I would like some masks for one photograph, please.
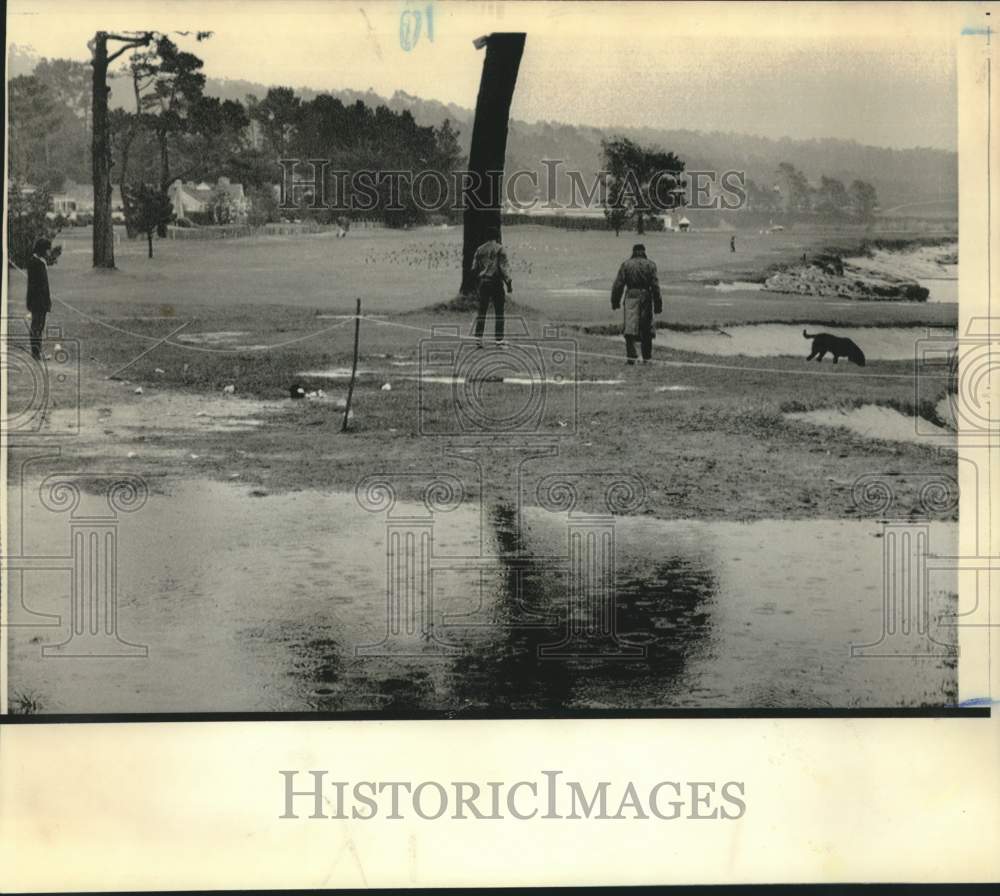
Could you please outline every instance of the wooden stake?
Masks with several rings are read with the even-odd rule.
[[[361,297],[356,300],[356,309],[352,368],[341,431],[345,433],[348,429],[348,421],[355,382],[359,350],[359,333],[361,309]]]

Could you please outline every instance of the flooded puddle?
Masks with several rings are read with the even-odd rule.
[[[199,333],[182,333],[173,338],[178,342],[200,347],[234,351],[238,350],[257,351],[271,348],[266,344],[249,344],[242,341],[243,337],[251,335],[248,331],[211,331]]]
[[[53,570],[27,572],[11,580],[10,692],[34,695],[44,712],[405,710],[551,710],[580,708],[873,706],[938,705],[956,700],[955,659],[930,654],[884,661],[850,656],[850,645],[877,642],[883,627],[883,528],[868,521],[664,522],[649,518],[617,518],[614,527],[614,577],[614,603],[600,603],[614,619],[618,639],[566,639],[569,631],[586,631],[593,588],[573,589],[567,548],[571,517],[533,508],[519,516],[506,505],[462,505],[429,518],[423,505],[396,504],[390,529],[383,514],[363,511],[352,495],[307,491],[271,496],[208,481],[191,481],[121,517],[117,525],[117,617],[119,638],[148,648],[148,657],[44,656],[41,649],[68,641],[69,574]],[[428,607],[434,636],[406,635],[410,615],[404,603],[397,637],[387,638],[387,561],[407,542],[414,547],[407,570],[424,563],[434,572],[415,607]],[[9,518],[19,523],[14,552],[58,554],[70,549],[69,515],[42,508],[36,482],[16,491]],[[955,573],[934,573],[927,582],[932,630],[939,641],[954,642],[937,621],[955,611]],[[927,525],[930,553],[954,554],[957,534],[954,523]],[[422,517],[434,529],[410,542],[403,529]]]
[[[824,426],[845,428],[865,438],[921,444],[931,448],[944,448],[956,451],[957,443],[954,429],[944,428],[923,419],[917,420],[892,408],[878,405],[865,405],[856,408],[844,409],[819,409],[807,412],[786,413],[785,418]],[[950,413],[951,403],[946,397],[937,408],[940,417],[943,404],[947,405]]]
[[[919,284],[929,290],[928,302],[958,303],[959,299],[957,269],[954,278],[927,278],[918,280]]]
[[[431,374],[420,376],[404,374],[395,374],[393,378],[401,381],[455,385],[470,382],[479,382],[512,385],[553,385],[558,386],[581,385],[617,385],[623,383],[623,379],[601,379],[581,380],[563,377],[541,377],[535,378],[519,376],[484,376],[472,378],[458,375],[441,375]],[[298,376],[309,378],[336,379],[350,379],[351,371],[347,368],[335,368],[326,370],[301,371]],[[389,376],[383,372],[358,369],[357,376]],[[415,366],[418,362],[390,362],[395,366],[407,367]]]
[[[352,369],[344,367],[339,367],[330,369],[302,371],[296,375],[303,377],[326,379],[350,379],[352,374]],[[366,376],[378,374],[380,372],[369,369],[359,368],[356,372],[356,376]]]
[[[286,407],[285,403],[234,397],[189,395],[175,392],[157,392],[146,386],[142,395],[133,395],[130,384],[125,384],[126,395],[116,400],[113,406],[55,409],[46,412],[42,431],[67,432],[78,418],[82,431],[101,432],[105,435],[123,437],[139,431],[236,431],[253,429],[265,425],[268,417]]]
[[[747,281],[733,281],[731,282],[721,282],[713,284],[705,284],[705,287],[714,291],[726,293],[728,292],[749,291],[761,291],[764,287],[763,283]]]
[[[404,376],[399,379],[424,383],[453,385],[478,382],[495,384],[529,386],[545,385],[566,386],[619,385],[624,383],[624,379],[602,379],[580,380],[557,377],[541,377],[537,378],[521,377],[495,377],[485,376],[472,379],[460,376],[432,375],[418,377]]]
[[[177,341],[201,345],[211,345],[228,344],[245,336],[249,335],[249,331],[215,331],[213,332],[191,333],[181,333],[176,337]]]
[[[826,332],[852,339],[862,348],[868,360],[913,360],[918,342],[930,338],[937,340],[955,339],[955,330],[948,328],[903,327],[846,327],[834,328],[812,325],[759,324],[724,327],[719,330],[678,331],[659,328],[656,333],[657,344],[673,349],[714,355],[760,357],[784,355],[800,356],[804,359],[809,354],[811,342],[803,337],[804,327],[809,333]],[[826,363],[831,364],[831,358],[827,356]]]

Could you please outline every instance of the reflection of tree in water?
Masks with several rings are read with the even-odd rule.
[[[435,710],[433,681],[429,669],[421,663],[419,657],[354,657],[352,646],[331,637],[316,638],[304,636],[288,642],[288,647],[297,658],[293,664],[292,674],[299,682],[299,697],[307,709],[322,712],[383,712],[390,716],[417,710]]]
[[[565,568],[521,568],[512,558],[529,553],[518,531],[516,509],[500,504],[489,513],[502,560],[507,560],[495,607],[495,626],[454,663],[452,692],[456,703],[491,709],[554,709],[589,703],[618,708],[665,705],[682,685],[682,674],[688,662],[708,648],[710,629],[709,600],[719,589],[709,556],[677,553],[670,545],[656,547],[659,556],[644,562],[631,557],[627,568],[617,570],[616,622],[620,640],[647,648],[645,658],[540,658],[539,648],[562,641],[567,617]],[[527,628],[524,621],[546,620]]]
[[[540,575],[536,569],[524,570],[514,558],[527,556],[527,552],[518,525],[518,512],[514,506],[496,503],[489,512],[503,572],[494,606],[493,621],[485,638],[475,641],[454,664],[453,698],[457,704],[490,709],[547,709],[565,705],[570,692],[571,681],[564,663],[559,660],[540,658],[540,646],[558,639],[559,632],[550,595],[564,591],[563,587],[553,585],[549,574]]]
[[[600,670],[594,678],[605,683],[646,680],[655,690],[642,699],[659,702],[675,690],[679,677],[689,661],[707,649],[710,632],[710,600],[718,590],[719,582],[706,557],[680,556],[661,558],[650,568],[619,571],[616,598],[616,605],[619,637],[624,641],[646,645],[646,656],[643,660],[622,664],[616,668]]]

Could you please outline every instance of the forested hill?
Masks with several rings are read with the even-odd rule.
[[[602,136],[621,135],[674,152],[685,161],[688,171],[744,170],[749,178],[764,187],[777,183],[777,168],[782,161],[791,164],[815,184],[824,175],[848,184],[857,179],[874,184],[882,210],[928,200],[957,198],[957,152],[929,148],[897,149],[869,146],[852,141],[829,139],[812,140],[774,139],[724,132],[700,132],[681,128],[665,114],[664,128],[603,128],[547,122],[532,123],[512,121],[508,149],[508,169],[521,168],[542,171],[542,159],[561,159],[567,167],[580,170],[588,180],[600,166]],[[370,107],[384,105],[395,111],[409,110],[418,124],[438,126],[447,117],[459,128],[462,148],[467,152],[472,126],[472,109],[413,96],[399,90],[389,99],[370,91],[343,90],[326,91],[346,104],[360,100]],[[263,99],[270,86],[250,81],[208,77],[205,94],[243,102],[251,94]],[[8,57],[8,77],[30,73],[39,59],[21,48],[11,47]],[[112,81],[112,105],[131,107],[131,84],[120,78]],[[323,92],[307,88],[295,88],[296,93],[306,102]]]
[[[700,132],[675,127],[651,128],[605,128],[549,122],[530,123],[513,120],[508,145],[508,167],[541,170],[541,159],[560,159],[589,176],[599,168],[601,137],[620,134],[644,144],[658,145],[684,158],[688,170],[743,170],[760,185],[776,183],[776,171],[780,162],[789,162],[817,183],[822,174],[849,183],[856,179],[866,180],[876,187],[882,209],[932,199],[957,197],[957,152],[929,148],[897,149],[869,146],[846,140],[827,139],[813,140],[773,139],[726,132]],[[447,117],[458,126],[463,150],[468,151],[474,110],[413,96],[399,90],[388,99],[371,91],[333,90],[328,92],[346,104],[360,100],[370,106],[386,105],[395,111],[409,110],[418,124],[438,126]],[[249,93],[263,98],[268,86],[248,81],[208,78],[205,92],[223,99],[244,99]],[[299,87],[295,91],[306,101],[321,92]]]

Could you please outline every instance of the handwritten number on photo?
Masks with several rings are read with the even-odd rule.
[[[408,9],[403,11],[400,16],[399,34],[400,46],[404,51],[409,52],[416,46],[420,39],[424,23],[426,23],[425,31],[427,40],[433,43],[434,39],[433,4],[428,4],[422,9]]]

